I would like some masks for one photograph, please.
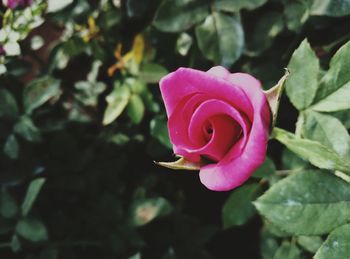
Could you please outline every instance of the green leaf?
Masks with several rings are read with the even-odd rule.
[[[128,86],[132,93],[137,94],[141,94],[147,92],[147,90],[145,82],[134,78],[132,77],[128,77],[130,78],[126,78],[124,82],[125,85]]]
[[[265,220],[265,227],[267,231],[276,237],[283,238],[292,236],[291,234],[285,231],[273,224],[269,221]]]
[[[342,110],[344,111],[340,111],[332,113],[331,114],[331,115],[339,119],[347,129],[350,129],[350,112],[347,110]]]
[[[33,204],[37,198],[38,195],[42,187],[46,180],[43,178],[38,178],[30,182],[24,201],[21,206],[21,208],[22,216],[26,216],[29,212],[33,205]]]
[[[266,50],[271,47],[272,44],[275,37],[282,31],[284,27],[284,22],[281,12],[271,11],[265,13],[257,18],[255,22],[254,29],[252,33],[248,35],[247,43],[247,47],[246,54],[252,56],[257,56]],[[245,1],[248,2],[250,1]]]
[[[74,96],[76,100],[80,102],[85,106],[97,106],[99,94],[100,94],[106,89],[106,85],[104,83],[100,82],[79,81],[74,84],[74,86],[77,91]]]
[[[147,12],[149,12],[150,5],[151,6],[149,2],[145,1],[139,2],[141,1],[135,0],[129,0],[127,1],[126,2],[126,12],[129,17],[134,18],[142,18],[147,15]]]
[[[100,20],[102,21],[98,24],[101,24],[104,29],[109,31],[109,33],[112,33],[115,27],[120,21],[122,17],[121,13],[123,11],[118,8],[110,8],[112,9],[104,10],[103,16],[99,17],[99,21]]]
[[[52,73],[53,70],[57,68],[58,69],[62,69],[66,68],[70,59],[70,57],[69,53],[67,53],[66,49],[68,49],[69,45],[69,39],[68,41],[63,43],[59,43],[52,49],[49,57],[49,61],[46,68],[48,72],[48,73]]]
[[[142,226],[150,222],[156,218],[161,217],[167,215],[172,212],[172,207],[170,203],[165,199],[161,197],[156,197],[158,198],[144,199],[143,199],[135,201],[131,207],[131,221],[132,225],[137,226]]]
[[[187,33],[181,33],[178,38],[176,44],[176,48],[178,53],[183,56],[186,56],[192,45],[193,41],[193,40],[192,36]]]
[[[275,174],[276,168],[273,162],[270,158],[266,157],[264,163],[257,169],[256,170],[252,176],[252,177],[257,178],[262,178],[269,177]]]
[[[30,117],[25,115],[24,114],[14,126],[14,132],[22,137],[28,141],[33,142],[38,142],[41,140],[41,136],[40,131],[34,124]]]
[[[166,69],[162,66],[158,64],[152,63],[145,63],[147,64],[143,64],[140,71],[139,76],[140,79],[147,83],[158,83],[159,80],[168,73],[167,69]]]
[[[204,0],[168,0],[164,0],[159,7],[155,15],[153,23],[156,28],[162,31],[167,32],[179,32],[184,31],[190,28],[194,25],[203,20],[208,15],[209,11],[209,5],[208,1]]]
[[[298,49],[294,52],[288,65],[288,68],[290,72],[290,76],[287,78],[286,85],[286,92],[290,100],[297,109],[302,110],[310,106],[314,98],[317,91],[318,85],[318,78],[320,70],[319,65],[318,59],[313,51],[310,46],[306,38],[301,44]]]
[[[25,218],[26,219],[22,219],[17,223],[16,228],[16,233],[20,236],[32,242],[37,242],[46,241],[48,238],[48,234],[47,230],[45,226],[41,221],[37,219]]]
[[[275,225],[285,231],[297,235],[319,235],[328,233],[337,227],[349,221],[350,217],[350,191],[349,184],[332,174],[318,170],[307,170],[295,173],[280,181],[274,185],[263,195],[256,200],[254,204],[260,213]]]
[[[87,76],[87,81],[92,83],[96,83],[97,81],[97,79],[100,67],[102,66],[102,62],[99,60],[95,60],[92,65],[91,68],[91,69]]]
[[[298,244],[306,250],[311,253],[316,253],[316,252],[322,244],[323,242],[322,238],[318,236],[299,236],[297,239]]]
[[[7,70],[7,74],[9,74],[15,77],[19,77],[23,76],[29,72],[31,71],[32,67],[32,63],[31,63],[27,61],[18,59],[16,59],[9,61],[6,65]]]
[[[113,143],[117,145],[123,146],[127,144],[130,140],[130,139],[127,135],[120,133],[118,133],[114,135],[109,139],[109,142]]]
[[[21,244],[19,238],[18,239],[17,235],[13,235],[11,241],[11,247],[12,251],[16,253],[20,251],[21,249]]]
[[[287,1],[283,1],[285,6],[284,9],[284,14],[286,22],[288,29],[297,32],[300,30],[309,17],[308,6],[307,2],[302,0],[302,1],[289,0]]]
[[[0,118],[2,117],[15,118],[18,114],[18,108],[17,103],[15,99],[11,93],[8,90],[4,89],[0,89]]]
[[[348,0],[336,0],[338,1],[330,0],[314,0],[312,5],[310,9],[310,14],[313,15],[324,15],[334,17],[338,17],[345,16],[350,14],[350,1]]]
[[[0,215],[5,218],[11,218],[17,215],[18,210],[18,206],[16,200],[8,193],[6,189],[2,189],[0,192]]]
[[[322,245],[313,258],[318,259],[335,259],[348,258],[350,253],[350,224],[348,224],[339,227],[332,232],[330,234],[326,240]]]
[[[35,109],[42,105],[50,99],[56,96],[60,93],[60,81],[51,77],[43,77],[34,80],[28,85],[24,89],[23,93],[23,97],[24,107],[27,113],[31,113]]]
[[[4,64],[0,64],[0,75],[2,75],[6,73],[7,73],[7,68]]]
[[[280,247],[279,247],[274,256],[273,259],[301,259],[301,252],[300,250],[295,244],[284,241]]]
[[[143,102],[140,96],[135,94],[133,94],[130,98],[127,108],[127,111],[128,115],[132,121],[133,123],[137,124],[141,122],[143,118],[145,110],[145,107]]]
[[[305,111],[304,114],[304,123],[302,131],[302,135],[306,138],[318,141],[326,146],[331,148],[335,151],[342,157],[345,159],[350,159],[350,137],[347,130],[343,125],[337,118],[327,115],[311,111]]]
[[[69,5],[73,3],[73,0],[62,0],[58,1],[52,0],[48,0],[48,4],[47,11],[48,13],[57,12],[63,9]]]
[[[314,103],[311,109],[318,111],[329,112],[343,110],[350,108],[350,62],[349,58],[350,54],[350,41],[341,47],[332,58],[330,64],[330,68],[327,72],[322,78],[320,82],[319,90],[317,92],[316,98]]]
[[[103,125],[107,125],[111,123],[117,119],[124,110],[126,107],[129,101],[130,97],[130,89],[126,86],[120,86],[116,85],[111,93],[106,97],[107,107],[104,113],[103,121]]]
[[[294,153],[292,152],[288,149],[284,149],[282,155],[282,159],[283,169],[288,170],[298,170],[306,168],[309,166],[308,162],[302,159]]]
[[[254,216],[255,212],[254,206],[252,205],[252,201],[256,198],[261,190],[261,186],[257,183],[251,184],[246,184],[239,188],[233,191],[232,192],[226,201],[223,207],[222,213],[222,217],[223,223],[224,228],[228,228],[234,226],[239,226],[244,224],[250,219]]]
[[[172,148],[172,144],[171,144],[168,132],[168,129],[166,120],[161,118],[162,117],[157,117],[153,119],[152,119],[150,123],[150,131],[151,135],[155,138],[161,143],[165,146],[170,149]]]
[[[264,228],[262,229],[260,240],[260,249],[261,255],[263,259],[272,259],[275,254],[278,248],[278,243],[276,238]]]
[[[349,100],[350,96],[350,81],[349,81],[336,91],[314,105],[312,107],[313,110],[323,112],[330,112],[339,111],[343,110],[350,109],[350,104],[348,100]]]
[[[211,15],[207,16],[204,22],[196,27],[195,31],[199,47],[203,55],[208,59],[212,61],[216,64],[220,64],[227,67],[231,66],[241,55],[244,47],[244,34],[240,20],[240,18],[236,15],[230,15],[218,12],[214,12]]]
[[[134,254],[134,255],[127,258],[128,259],[141,259],[141,253],[137,252],[139,253]]]
[[[334,151],[325,146],[318,142],[310,140],[304,139],[299,138],[292,134],[282,129],[275,128],[271,136],[283,144],[289,149],[300,156],[302,158],[309,161],[309,162],[317,167],[324,169],[334,170],[338,170],[348,174],[350,174],[350,165],[349,161],[345,160],[341,157]]]
[[[261,6],[267,2],[267,0],[248,0],[250,1],[244,0],[234,0],[236,1],[228,0],[215,0],[213,5],[216,10],[220,10],[228,12],[238,12],[242,9],[252,10],[257,8]]]
[[[14,134],[10,134],[12,135],[9,135],[4,145],[4,149],[3,147],[4,152],[9,158],[13,159],[17,159],[19,154],[19,145],[17,140]]]

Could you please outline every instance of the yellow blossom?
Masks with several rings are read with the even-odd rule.
[[[108,71],[107,71],[109,76],[111,76],[119,69],[124,69],[126,64],[131,61],[131,62],[135,62],[136,64],[140,64],[142,61],[144,52],[145,44],[144,37],[140,34],[139,34],[135,36],[131,50],[124,55],[123,56],[121,55],[122,49],[122,45],[119,43],[116,48],[114,52],[114,55],[118,62],[109,67]]]

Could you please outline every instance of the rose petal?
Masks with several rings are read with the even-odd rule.
[[[188,133],[188,126],[190,122],[193,112],[197,108],[199,104],[209,98],[203,94],[193,94],[184,98],[176,108],[172,115],[168,121],[168,126],[170,139],[173,144],[174,153],[185,157],[189,160],[196,162],[200,161],[200,156],[197,154],[191,154],[184,150],[184,147],[197,148],[202,147],[203,143],[194,142],[189,138]]]
[[[226,154],[228,150],[234,143],[242,129],[244,141],[242,143],[246,143],[246,136],[248,136],[250,127],[250,122],[246,119],[234,108],[226,102],[219,100],[207,100],[200,105],[193,114],[188,130],[190,139],[195,138],[198,133],[205,122],[207,120],[213,119],[219,115],[226,115],[225,121],[221,120],[216,122],[213,128],[215,131],[210,141],[203,147],[196,149],[185,148],[186,151],[190,153],[196,153],[208,156],[214,160],[219,160]],[[230,118],[230,120],[226,119]]]
[[[204,72],[188,68],[180,68],[174,72],[169,74],[161,79],[160,86],[162,97],[164,101],[166,110],[168,117],[172,115],[174,111],[181,101],[187,96],[200,93],[210,94],[211,98],[216,99],[224,100],[228,102],[237,109],[245,112],[249,119],[252,119],[253,115],[253,108],[250,101],[243,90],[239,87],[231,83],[230,82],[208,72]]]
[[[186,146],[196,148],[200,147],[207,142],[203,134],[198,134],[198,132],[197,131],[196,137],[193,137],[189,136],[188,131],[189,124],[193,115],[193,114],[198,107],[199,106],[204,102],[210,98],[208,95],[204,94],[196,94],[191,97],[183,106],[178,112],[179,114],[182,118],[183,125],[180,127],[184,129],[184,134],[189,137],[189,139]],[[178,127],[174,124],[174,128]]]
[[[242,129],[243,131],[242,138],[244,138],[240,151],[246,142],[246,136],[248,136],[250,128],[250,123],[247,119],[228,103],[220,100],[207,100],[202,102],[208,96],[197,94],[183,100],[186,104],[181,103],[168,121],[170,138],[173,144],[174,152],[179,155],[183,156],[190,160],[198,162],[202,155],[216,161],[220,160],[227,152],[229,148],[233,145],[233,141],[236,140]],[[226,122],[221,119],[216,119],[212,122],[214,131],[210,141],[205,141],[205,137],[202,133],[202,128],[208,120],[212,120],[219,115],[226,115]],[[198,108],[193,112],[192,110],[198,106]],[[199,107],[197,101],[201,102]],[[200,146],[196,145],[202,141]],[[237,151],[236,155],[240,155]]]
[[[237,122],[236,122],[230,117],[226,115],[218,115],[210,118],[210,123],[212,128],[212,132],[210,140],[204,147],[196,151],[200,155],[208,159],[216,162],[221,160],[227,153],[232,146],[236,143],[238,139],[241,135],[242,129]]]
[[[221,191],[230,190],[240,185],[247,180],[254,171],[258,167],[262,164],[265,158],[267,146],[270,118],[270,114],[266,98],[261,89],[260,83],[253,77],[249,75],[241,73],[236,73],[228,76],[227,79],[232,83],[241,87],[250,99],[254,109],[254,118],[252,121],[251,131],[246,145],[240,156],[232,159],[237,152],[238,142],[235,146],[221,161],[216,164],[212,164],[202,167],[200,171],[200,178],[202,183],[208,188],[212,190]]]

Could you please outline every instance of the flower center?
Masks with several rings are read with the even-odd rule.
[[[208,121],[206,121],[203,126],[202,128],[202,132],[205,140],[207,142],[211,139],[213,132],[213,125]]]

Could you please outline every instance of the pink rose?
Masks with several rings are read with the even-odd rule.
[[[32,4],[32,0],[4,0],[2,1],[3,3],[7,8],[14,9],[18,7],[26,7],[31,5]]]
[[[200,180],[209,189],[219,191],[231,190],[246,181],[263,162],[265,158],[270,126],[270,110],[266,98],[259,81],[249,74],[241,73],[231,73],[222,67],[213,67],[209,71],[204,72],[188,68],[180,68],[164,77],[160,82],[160,87],[168,118],[169,135],[173,146],[174,153],[184,157],[192,162],[209,161],[200,167]]]

